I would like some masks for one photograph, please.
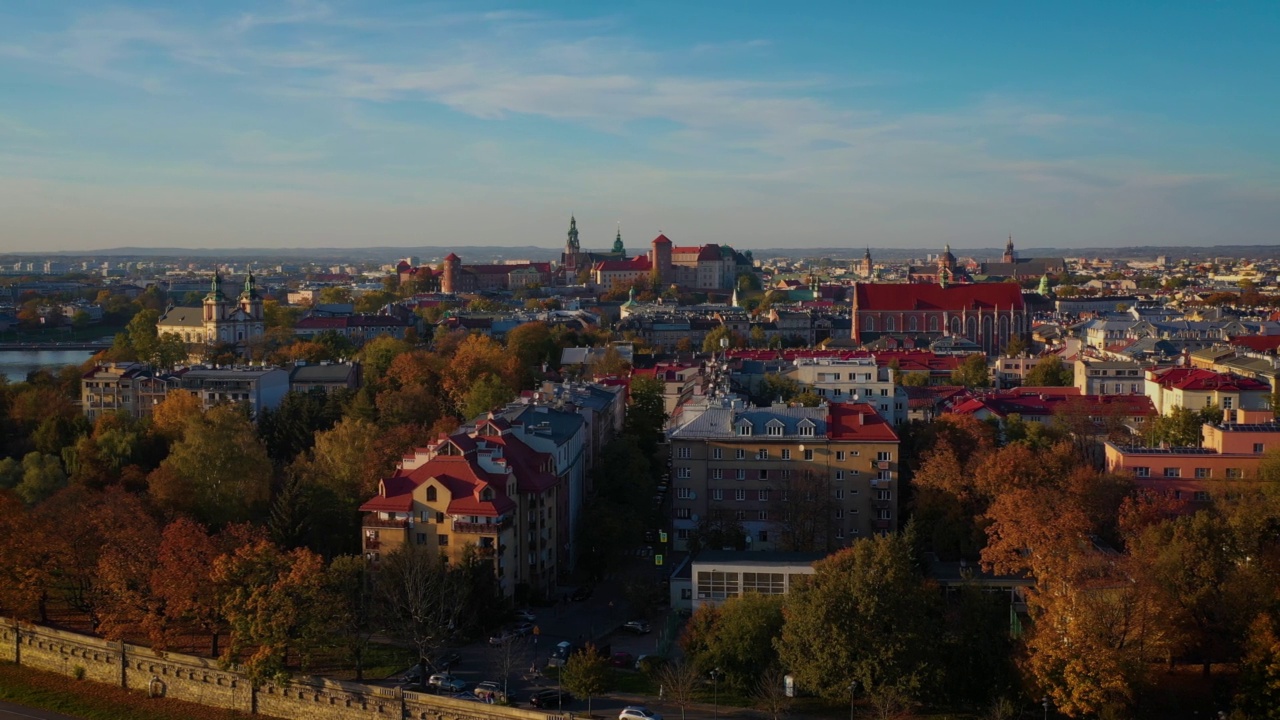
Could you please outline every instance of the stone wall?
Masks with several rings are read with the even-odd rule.
[[[142,647],[0,618],[0,659],[35,668],[189,702],[278,718],[316,720],[369,720],[379,718],[411,718],[417,720],[562,720],[561,716],[532,711],[481,704],[378,686],[313,677],[296,677],[282,684],[268,683],[256,689],[238,673],[220,669],[216,661],[176,653],[158,652]]]

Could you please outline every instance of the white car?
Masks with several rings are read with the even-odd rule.
[[[627,706],[619,713],[619,720],[662,720],[662,716],[642,706]]]
[[[436,688],[441,691],[453,692],[455,693],[462,692],[466,687],[466,682],[460,679],[444,673],[438,673],[430,676],[427,683],[428,685]]]

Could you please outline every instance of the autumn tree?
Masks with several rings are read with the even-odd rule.
[[[593,697],[608,691],[612,674],[608,658],[601,654],[593,643],[587,643],[582,649],[570,655],[564,666],[561,678],[565,688],[576,695],[587,699],[589,716]]]
[[[220,405],[211,409],[203,416],[192,419],[183,437],[173,445],[169,455],[149,480],[152,494],[161,505],[172,510],[186,512],[211,525],[247,520],[262,513],[269,498],[272,471],[270,458],[242,409],[233,405]]]
[[[203,408],[200,398],[192,392],[184,390],[172,390],[166,393],[165,399],[153,408],[150,417],[151,426],[157,434],[171,441],[179,440],[184,436],[189,423],[203,415]]]
[[[505,348],[487,336],[473,335],[463,340],[442,373],[442,388],[457,409],[465,408],[468,396],[475,382],[488,375],[502,379],[513,392],[519,389],[516,380],[518,373],[517,359],[507,353]]]
[[[963,362],[952,372],[952,382],[957,385],[962,385],[969,388],[982,387],[988,387],[992,384],[986,356],[981,353],[975,353],[967,356]]]
[[[932,659],[937,641],[935,592],[926,582],[912,558],[912,541],[909,533],[857,540],[852,546],[815,563],[815,574],[789,596],[784,612],[785,621],[777,647],[780,659],[802,685],[832,699],[847,697],[851,678],[868,693],[888,687],[913,696],[931,690],[937,672]]]
[[[343,555],[333,559],[326,570],[322,590],[326,619],[325,624],[333,639],[355,671],[357,681],[362,681],[367,654],[373,636],[378,629],[373,592],[373,581],[365,560],[357,555]]]
[[[304,668],[320,634],[329,632],[321,626],[326,623],[330,609],[324,601],[324,563],[319,556],[304,548],[284,552],[267,540],[239,547],[233,554],[219,556],[214,562],[212,577],[224,590],[221,607],[230,629],[228,646],[221,659],[226,664],[237,664],[255,685],[288,675],[289,651],[300,653]]]
[[[1175,406],[1167,415],[1151,417],[1146,431],[1148,442],[1157,445],[1166,445],[1170,447],[1198,447],[1201,442],[1201,428],[1204,420],[1197,412],[1181,406]]]
[[[833,482],[826,473],[802,469],[791,472],[791,477],[774,482],[769,494],[769,511],[778,529],[780,549],[791,552],[830,552],[837,547],[835,512],[837,505],[834,496]]]
[[[656,671],[655,681],[659,684],[665,699],[679,707],[681,714],[681,720],[686,720],[686,711],[688,706],[695,702],[698,693],[701,688],[702,676],[694,665],[685,661],[676,661],[662,666]]]
[[[257,420],[258,433],[272,459],[279,465],[284,466],[312,446],[316,434],[334,426],[343,417],[343,406],[349,397],[351,391],[339,390],[328,392],[321,388],[315,388],[308,392],[287,392],[278,407],[262,409]]]
[[[695,662],[700,666],[719,668],[730,685],[746,693],[751,691],[759,678],[777,663],[777,654],[773,641],[781,635],[783,620],[781,596],[751,593],[727,600],[717,611],[713,630],[707,637],[706,657]]]
[[[419,545],[406,545],[382,556],[375,586],[375,600],[386,628],[409,644],[423,658],[433,656],[447,641],[451,628],[459,625],[465,611],[466,585],[463,578],[449,569],[442,557]]]

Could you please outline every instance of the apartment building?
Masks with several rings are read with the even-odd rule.
[[[830,357],[800,357],[795,360],[793,366],[785,371],[785,376],[792,378],[821,397],[835,403],[848,402],[860,402],[872,405],[880,416],[896,426],[906,421],[908,412],[908,397],[905,389],[897,385],[893,368],[886,365],[879,365],[875,357],[844,358]]]
[[[897,529],[899,438],[889,424],[867,403],[835,403],[814,408],[784,406],[754,407],[735,404],[709,408],[669,434],[672,466],[674,550],[688,550],[690,538],[706,523],[727,522],[740,524],[750,550],[790,550],[827,551],[846,546],[856,538]],[[808,528],[808,540],[797,543],[797,526],[803,522]]]
[[[378,494],[363,504],[362,541],[365,557],[375,565],[385,555],[409,544],[421,546],[455,564],[470,554],[492,562],[501,595],[512,598],[517,585],[526,584],[538,595],[552,594],[557,578],[561,516],[559,498],[566,489],[555,471],[555,458],[526,444],[511,424],[500,418],[484,418],[471,429],[438,438],[404,458],[393,475],[380,481]]]
[[[222,403],[244,403],[249,405],[253,418],[262,410],[278,408],[290,388],[290,372],[280,368],[216,368],[195,367],[174,371],[175,387],[194,393],[201,401],[202,406],[206,409]]]
[[[1161,415],[1169,415],[1176,406],[1197,410],[1213,405],[1227,411],[1242,410],[1265,410],[1270,408],[1270,388],[1264,381],[1200,369],[1176,367],[1163,369],[1147,370],[1145,374],[1145,391]]]
[[[1074,362],[1074,385],[1084,395],[1137,395],[1145,393],[1145,376],[1143,364],[1131,361],[1109,360],[1090,357],[1081,357]]]
[[[147,365],[135,363],[116,363],[96,366],[84,374],[81,381],[81,407],[86,418],[93,423],[101,415],[124,411],[136,419],[150,414],[153,407],[164,400],[172,384],[172,377],[155,372]]]

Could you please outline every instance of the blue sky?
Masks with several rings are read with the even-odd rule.
[[[718,242],[744,247],[827,246],[998,246],[1010,232],[1020,247],[1276,242],[1280,221],[1279,4],[1272,2],[647,2],[441,3],[419,2],[61,2],[9,0],[0,4],[0,251],[148,246],[560,245],[570,211],[577,214],[586,246],[606,247],[620,221],[628,245],[639,248],[661,230],[681,243]]]

